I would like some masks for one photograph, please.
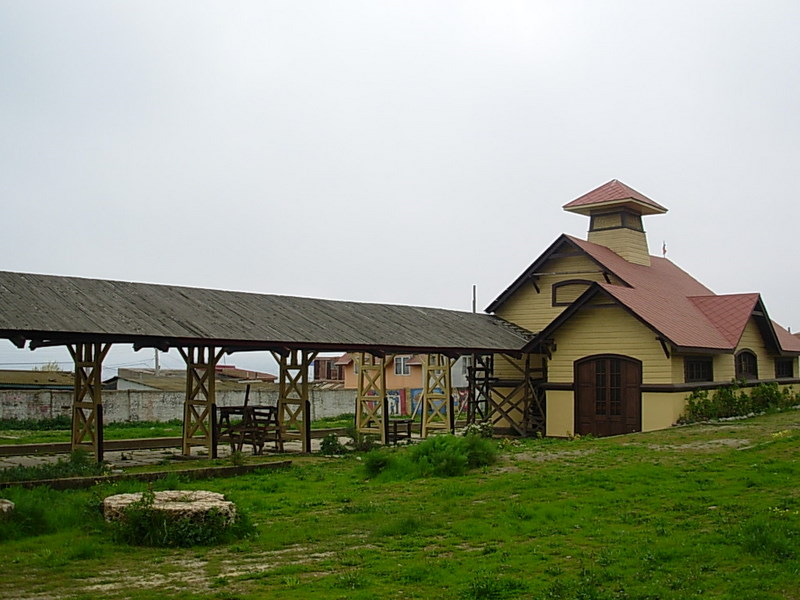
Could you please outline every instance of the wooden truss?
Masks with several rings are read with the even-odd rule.
[[[278,448],[282,451],[284,442],[288,440],[300,440],[303,453],[311,453],[311,413],[309,381],[312,363],[318,353],[302,350],[292,350],[285,354],[272,353],[280,367],[280,373],[278,407],[278,421],[279,427]]]
[[[494,428],[504,423],[521,436],[529,436],[538,433],[544,434],[546,430],[546,409],[545,396],[540,384],[544,381],[544,366],[538,368],[532,367],[532,355],[526,354],[521,363],[502,353],[500,357],[515,369],[519,377],[507,380],[492,380],[490,397],[491,411],[491,422]]]
[[[102,364],[111,344],[88,343],[82,344],[68,345],[75,366],[74,389],[72,408],[72,427],[71,446],[73,450],[83,448],[92,452],[99,463],[103,460],[103,441],[102,382]]]
[[[467,410],[467,422],[471,424],[486,421],[490,418],[491,398],[491,389],[493,374],[494,355],[490,354],[472,354],[471,363],[467,371],[468,387]]]
[[[215,392],[216,366],[225,351],[212,346],[178,348],[186,364],[186,391],[184,407],[182,454],[186,456],[190,455],[192,446],[205,446],[211,458],[217,458],[216,429],[216,396]]]
[[[356,406],[356,428],[359,433],[366,434],[379,435],[384,446],[388,441],[388,402],[386,392],[385,365],[392,358],[380,357],[367,353],[362,352],[355,356],[358,379]]]
[[[423,366],[423,380],[422,419],[421,436],[425,439],[432,430],[448,430],[452,433],[455,429],[455,415],[452,394],[452,380],[451,371],[453,360],[443,354],[427,354]]]

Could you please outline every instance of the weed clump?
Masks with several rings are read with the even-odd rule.
[[[107,463],[97,463],[86,450],[79,448],[72,451],[67,459],[59,458],[56,463],[31,466],[25,466],[21,465],[0,470],[0,482],[13,482],[87,476],[96,476],[105,474],[108,468]]]
[[[335,433],[329,433],[321,440],[320,449],[321,453],[328,456],[341,455],[347,453],[347,449],[339,440],[339,436]]]
[[[475,435],[460,437],[452,435],[438,435],[430,438],[415,446],[403,451],[391,451],[387,449],[376,450],[369,453],[364,457],[364,466],[368,476],[394,480],[411,479],[421,477],[450,477],[463,475],[472,469],[491,464],[496,460],[498,449],[492,440]]]

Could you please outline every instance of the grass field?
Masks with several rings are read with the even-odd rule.
[[[630,599],[726,598],[740,600],[800,598],[800,410],[742,420],[689,426],[664,431],[602,439],[503,441],[499,463],[460,477],[386,481],[368,480],[359,455],[342,458],[296,457],[290,469],[234,478],[184,483],[173,476],[156,488],[206,489],[226,494],[255,521],[259,536],[225,546],[184,550],[135,548],[113,542],[97,510],[98,501],[107,494],[144,489],[132,483],[83,491],[3,490],[0,495],[18,503],[22,523],[0,523],[0,596],[22,600],[112,598],[229,600],[259,598]]]
[[[42,428],[40,422],[0,420],[0,445],[15,445],[20,444],[69,442],[71,438],[71,425],[68,419],[58,419]],[[104,439],[110,440],[167,437],[180,437],[182,433],[182,423],[179,419],[165,422],[127,422],[106,424],[103,430]],[[312,422],[312,429],[319,429],[339,427],[346,427],[353,424],[353,414],[321,419]]]

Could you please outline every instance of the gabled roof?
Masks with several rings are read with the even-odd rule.
[[[731,346],[736,346],[741,338],[742,333],[759,300],[759,294],[741,294],[737,295],[705,296],[688,298],[697,306],[706,317],[725,338]]]
[[[642,289],[629,288],[603,283],[594,283],[573,304],[568,307],[535,338],[523,350],[530,351],[550,338],[556,330],[572,316],[600,294],[606,295],[624,308],[666,342],[681,351],[734,352],[750,318],[755,315],[764,339],[778,352],[793,354],[800,353],[800,341],[768,318],[759,294],[742,294],[723,296],[684,297]]]
[[[653,289],[661,289],[665,284],[681,291],[685,296],[694,295],[711,295],[711,291],[684,271],[665,258],[651,256],[651,267],[632,263],[626,260],[607,247],[564,234],[562,234],[505,290],[486,308],[486,312],[496,312],[521,286],[538,272],[549,259],[566,245],[583,252],[598,265],[598,270],[612,274],[630,287]]]
[[[230,350],[265,350],[310,349],[316,351],[440,352],[458,354],[479,351],[516,353],[528,338],[520,329],[490,315],[434,308],[340,301],[162,285],[8,272],[0,271],[0,336],[22,346],[27,339],[37,345],[85,342],[130,343],[142,347],[212,345]]]
[[[602,292],[612,298],[660,336],[677,348],[729,353],[735,349],[751,316],[756,315],[763,337],[779,352],[800,353],[800,340],[770,320],[760,296],[754,293],[719,296],[664,257],[651,256],[651,266],[631,263],[604,246],[562,234],[524,273],[488,307],[487,311],[496,310],[566,244],[582,251],[603,271],[612,274],[622,281],[623,286],[600,282],[595,284],[531,341],[525,347],[528,351],[543,341],[562,323],[598,293]]]
[[[567,211],[587,215],[598,209],[616,206],[627,205],[634,208],[642,215],[662,214],[667,212],[667,209],[649,198],[618,180],[614,179],[564,205],[563,209]]]

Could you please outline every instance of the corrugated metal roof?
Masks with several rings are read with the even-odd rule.
[[[74,375],[70,372],[52,371],[0,370],[0,387],[5,389],[42,388],[72,389],[74,385]]]
[[[150,344],[165,341],[172,345],[208,344],[244,348],[304,348],[324,350],[444,351],[518,351],[528,339],[527,332],[491,315],[432,308],[351,302],[195,288],[0,271],[0,337],[53,340],[71,340]]]

